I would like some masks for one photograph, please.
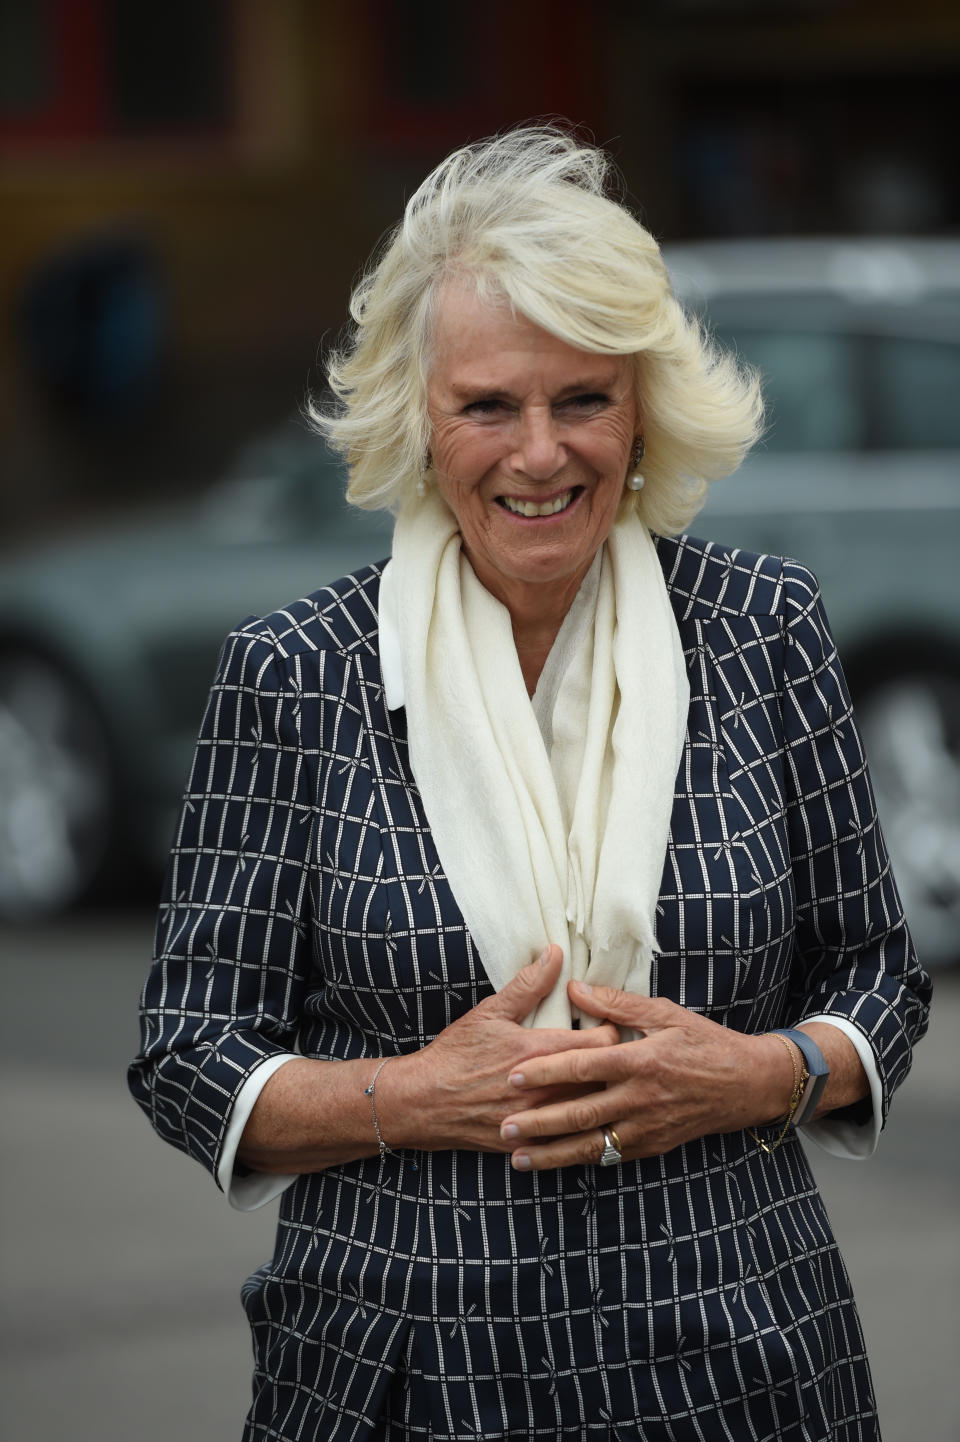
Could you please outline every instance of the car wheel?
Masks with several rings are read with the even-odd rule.
[[[945,671],[903,669],[898,675],[873,684],[858,699],[857,712],[866,747],[881,820],[905,910],[922,964],[932,969],[960,961],[960,674]]]
[[[86,694],[60,665],[37,653],[10,649],[0,652],[0,916],[14,920],[39,919],[62,911],[86,894],[102,868],[110,844],[114,806],[114,787],[107,740],[101,720]]]

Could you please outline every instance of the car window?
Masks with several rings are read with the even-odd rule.
[[[877,447],[922,449],[960,447],[960,345],[947,340],[897,339],[886,337],[870,338],[871,358],[867,368],[872,400],[872,427]]]
[[[764,444],[769,451],[808,451],[861,449],[866,443],[866,418],[860,398],[858,345],[855,336],[811,331],[770,331],[737,329],[734,334],[717,329],[717,338],[762,371],[767,409],[767,427]]]
[[[712,328],[718,340],[760,369],[764,380],[768,426],[763,445],[769,452],[960,448],[960,347],[956,315],[946,306],[937,313],[920,307],[879,309],[864,320],[814,298],[804,308],[779,297],[770,303],[751,297],[736,303],[726,300],[715,307]]]

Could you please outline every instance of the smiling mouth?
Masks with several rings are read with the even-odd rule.
[[[578,485],[542,503],[505,496],[497,497],[498,504],[515,515],[526,518],[549,517],[560,513],[568,508],[584,489]]]

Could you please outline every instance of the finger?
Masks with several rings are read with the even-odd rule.
[[[551,1104],[558,1104],[571,1101],[577,1097],[584,1094],[582,1090],[563,1088],[546,1088],[532,1091],[524,1097],[525,1105],[524,1112]],[[499,1140],[505,1145],[508,1150],[519,1144],[516,1138],[505,1138],[500,1135],[501,1120],[497,1119],[495,1126]]]
[[[529,1030],[526,1034],[531,1056],[544,1056],[576,1050],[585,1051],[610,1048],[620,1042],[619,1029],[611,1023],[583,1030],[559,1029],[554,1028]]]
[[[572,981],[568,985],[569,998],[579,1009],[591,1015],[646,1031],[650,1031],[679,1024],[686,1010],[665,998],[642,996],[605,986],[592,986],[584,982]]]
[[[559,1085],[571,1086],[622,1081],[635,1074],[640,1059],[637,1055],[635,1043],[623,1043],[611,1046],[560,1050],[552,1053],[536,1055],[519,1062],[509,1074],[509,1083],[518,1089]]]
[[[589,1133],[558,1136],[539,1146],[521,1146],[511,1153],[511,1166],[519,1171],[554,1169],[571,1165],[598,1165],[605,1143],[602,1131],[598,1130]]]
[[[618,1087],[588,1093],[571,1100],[516,1112],[505,1118],[500,1129],[501,1140],[519,1145],[523,1140],[562,1136],[594,1130],[610,1124],[616,1116],[623,1115],[627,1105]]]
[[[543,948],[538,958],[520,970],[495,996],[486,999],[478,1005],[488,1015],[521,1022],[555,986],[559,976],[563,957],[562,949],[553,943]]]

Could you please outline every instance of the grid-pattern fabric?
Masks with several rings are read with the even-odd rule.
[[[650,1442],[863,1442],[879,1437],[862,1337],[842,1262],[800,1144],[792,1137],[770,1156],[740,1132],[708,1137],[622,1168],[515,1174],[503,1155],[452,1151],[366,1159],[302,1177],[283,1194],[275,1255],[243,1288],[257,1362],[245,1442],[597,1438]],[[294,1046],[321,1058],[391,1055],[420,1047],[491,990],[440,865],[409,766],[402,713],[384,708],[375,625],[380,568],[372,567],[262,621],[250,621],[228,638],[208,706],[171,860],[155,964],[144,991],[142,1055],[131,1070],[131,1087],[160,1134],[215,1172],[232,1103],[243,1081],[265,1057]],[[751,1033],[824,1012],[847,1018],[870,1039],[883,1080],[884,1113],[925,1025],[928,984],[913,955],[880,831],[848,697],[813,578],[799,565],[682,539],[658,543],[691,675],[691,710],[660,897],[653,991]]]

